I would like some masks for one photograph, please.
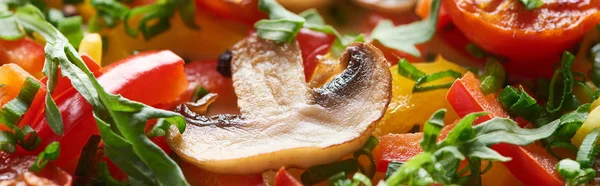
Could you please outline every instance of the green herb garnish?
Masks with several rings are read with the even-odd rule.
[[[429,17],[424,20],[404,25],[394,27],[393,23],[389,20],[380,21],[371,33],[371,37],[379,42],[383,45],[390,48],[399,50],[420,58],[420,51],[414,45],[424,43],[431,39],[435,33],[438,19],[438,15],[441,4],[441,0],[433,0],[431,6]]]
[[[497,60],[493,59],[490,59],[486,62],[483,75],[480,77],[481,81],[480,90],[485,94],[493,93],[499,91],[502,87],[506,78],[506,74],[503,67]]]
[[[33,171],[39,171],[43,169],[50,160],[57,160],[60,154],[60,146],[59,142],[53,142],[46,146],[46,147],[43,152],[40,153],[37,158],[35,162],[31,165],[30,170]]]
[[[481,178],[480,173],[485,171],[480,170],[481,164],[481,160],[500,161],[507,161],[511,160],[488,147],[500,143],[504,143],[518,145],[526,145],[549,136],[558,128],[560,122],[556,121],[536,129],[524,129],[519,127],[514,121],[504,118],[494,118],[475,126],[471,126],[474,121],[480,116],[486,115],[486,113],[473,113],[464,117],[460,120],[443,141],[436,143],[436,140],[431,140],[433,135],[437,138],[439,131],[436,122],[428,122],[431,127],[426,127],[424,133],[426,133],[421,144],[422,148],[427,150],[415,156],[401,165],[399,169],[386,179],[386,185],[420,185],[441,184],[445,185],[454,184],[481,184]],[[458,166],[462,160],[467,160],[469,169],[472,174],[465,177],[462,176],[462,171],[458,171]],[[437,118],[444,111],[440,110],[433,115],[432,118]]]
[[[587,182],[595,177],[595,170],[591,168],[584,168],[580,166],[580,164],[576,161],[575,161],[568,158],[560,161],[555,167],[563,178],[565,178],[566,184],[568,186],[574,186],[582,184]]]
[[[398,72],[400,75],[413,80],[415,84],[413,88],[413,92],[422,92],[439,89],[448,88],[452,86],[453,82],[441,84],[423,86],[423,84],[447,77],[458,78],[462,77],[462,73],[456,71],[450,70],[443,71],[430,74],[426,74],[418,69],[413,65],[409,62],[404,59],[400,59],[398,63]]]
[[[30,4],[18,8],[13,15],[20,27],[33,31],[43,36],[47,42],[45,47],[46,61],[44,68],[44,72],[48,78],[48,93],[46,97],[46,115],[50,124],[52,119],[61,118],[59,112],[50,112],[53,108],[57,110],[55,103],[50,95],[56,85],[58,68],[60,67],[63,75],[70,79],[73,86],[93,108],[93,113],[100,132],[105,149],[106,156],[110,159],[122,170],[129,175],[129,181],[146,185],[188,185],[181,170],[175,162],[147,137],[144,133],[146,122],[151,119],[162,119],[166,122],[175,125],[180,132],[184,131],[186,124],[183,117],[173,112],[156,109],[140,103],[129,100],[120,96],[107,93],[87,67],[76,50],[58,30],[45,20],[38,9]],[[49,160],[54,154],[47,153],[44,158]],[[52,127],[60,126],[62,130],[62,123],[53,123]],[[20,32],[16,30],[9,33]]]

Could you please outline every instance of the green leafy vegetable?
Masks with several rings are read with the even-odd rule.
[[[258,35],[259,36],[265,39],[272,40],[276,42],[289,42],[293,41],[296,36],[303,25],[305,21],[303,18],[289,11],[284,8],[274,0],[259,0],[259,9],[269,15],[270,20],[261,20],[255,23],[255,27]]]
[[[518,145],[526,145],[540,139],[546,138],[555,132],[558,127],[560,122],[557,120],[549,124],[536,129],[524,129],[519,127],[514,121],[504,118],[494,118],[473,127],[471,125],[477,118],[487,113],[471,113],[459,121],[444,140],[439,143],[435,144],[436,140],[432,140],[432,135],[425,135],[421,143],[422,148],[427,150],[413,157],[401,165],[399,169],[386,179],[387,185],[420,185],[441,184],[445,185],[454,184],[459,184],[463,185],[468,184],[481,184],[481,173],[489,169],[489,162],[484,171],[480,171],[481,164],[481,160],[502,161],[507,161],[511,160],[488,147],[500,143],[504,143]],[[466,159],[469,164],[470,176],[462,177],[462,171],[458,171],[458,166],[463,159]],[[425,134],[435,134],[438,129],[429,127],[424,130]],[[439,110],[434,116],[439,115]]]
[[[579,185],[585,183],[594,178],[596,174],[594,169],[590,168],[588,168],[582,169],[582,168],[578,162],[567,158],[560,161],[556,166],[556,170],[558,170],[559,174],[565,179],[566,183],[566,185],[570,186],[574,186]]]
[[[421,54],[415,45],[429,41],[435,33],[438,19],[438,15],[441,3],[441,0],[433,0],[431,4],[431,12],[428,18],[424,20],[404,25],[394,27],[393,23],[389,20],[380,21],[371,33],[371,37],[387,47],[403,51],[414,56],[420,57]]]
[[[94,8],[98,11],[98,14],[93,16],[90,21],[91,25],[90,27],[91,31],[98,31],[104,27],[113,28],[119,23],[123,21],[127,35],[133,37],[137,37],[138,33],[141,32],[144,38],[148,40],[164,32],[170,28],[170,24],[169,20],[173,17],[176,10],[179,11],[180,16],[185,25],[192,29],[199,29],[195,22],[195,8],[194,1],[190,0],[161,0],[154,2],[156,3],[130,9],[126,6],[122,4],[117,0],[92,0],[91,3]],[[129,23],[132,19],[140,16],[140,19],[136,29],[132,28]]]
[[[202,98],[208,94],[211,93],[203,87],[201,86],[197,86],[194,90],[194,92],[193,92],[191,101],[195,102],[196,101]]]
[[[448,70],[431,74],[426,74],[418,69],[413,65],[404,59],[400,59],[398,63],[398,72],[400,75],[415,81],[415,84],[413,88],[413,92],[421,92],[451,87],[454,82],[441,84],[422,86],[423,84],[447,77],[459,78],[462,77],[462,73],[451,70]]]
[[[345,172],[341,172],[339,173],[334,175],[328,179],[328,182],[330,186],[357,186],[362,184],[364,186],[372,186],[371,181],[368,177],[361,173],[355,173],[352,178],[352,180],[346,178],[346,176]]]
[[[7,12],[1,12],[0,15],[0,25],[3,25],[0,29],[0,39],[7,40],[16,40],[21,38],[24,37],[24,32],[17,26],[19,26],[16,20],[13,15]]]
[[[531,10],[541,7],[543,4],[543,0],[520,0],[520,2],[524,5],[527,10]]]
[[[30,170],[33,171],[39,171],[43,169],[50,160],[57,160],[60,154],[60,146],[59,142],[52,142],[39,154],[35,162],[31,165]]]
[[[60,67],[63,75],[70,79],[73,86],[93,108],[93,113],[105,146],[105,154],[122,170],[129,175],[131,182],[149,185],[188,185],[180,169],[175,162],[157,146],[147,138],[144,131],[147,120],[161,118],[166,122],[173,124],[178,128],[179,132],[183,132],[186,124],[184,118],[173,112],[156,109],[139,103],[128,100],[120,96],[107,93],[87,67],[75,49],[57,29],[44,20],[39,10],[30,4],[17,8],[15,15],[19,24],[24,28],[42,35],[47,41],[45,48],[46,60],[44,71],[48,78],[48,94],[50,94],[56,85],[58,67]],[[53,154],[47,154],[40,160],[51,159]],[[46,96],[46,103],[54,103],[50,96]],[[46,119],[60,118],[60,112]],[[51,106],[55,108],[56,104],[46,104]]]
[[[111,175],[106,162],[100,162],[95,165],[96,173],[96,174],[93,181],[94,181],[94,185],[100,185],[119,186],[126,186],[130,185],[130,184],[126,182],[122,182],[116,179]]]
[[[506,78],[506,74],[503,67],[502,66],[497,60],[491,59],[486,62],[485,66],[485,70],[483,74],[480,78],[482,80],[481,83],[480,88],[484,94],[487,94],[496,92],[501,89],[503,85]]]
[[[426,123],[425,121],[424,128],[423,132],[424,130],[423,140],[420,142],[421,146],[425,152],[429,152],[433,153],[433,152],[436,148],[436,141],[441,130],[444,125],[443,120],[444,122],[444,118],[446,111],[445,109],[441,109],[437,111],[436,111]]]
[[[374,159],[371,152],[380,141],[376,138],[371,136],[367,141],[364,146],[353,154],[353,158],[343,160],[327,164],[319,165],[308,168],[301,176],[301,180],[304,185],[311,185],[327,180],[332,177],[343,172],[348,173],[353,172],[358,170],[366,174],[370,178],[374,177],[375,171],[375,164]],[[369,158],[370,165],[369,169],[364,168],[358,161],[358,158],[363,155]]]

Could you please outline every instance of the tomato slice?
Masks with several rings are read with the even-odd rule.
[[[0,152],[0,176],[2,185],[26,185],[30,184],[45,185],[61,185],[68,186],[72,185],[72,179],[71,175],[50,163],[48,163],[40,172],[29,172],[29,168],[35,161],[37,157],[36,156],[17,154],[18,153],[8,154],[5,152]]]
[[[261,19],[266,18],[265,14],[259,11],[258,6],[258,0],[240,0],[234,1],[212,0],[196,0],[196,5],[200,11],[206,11],[210,12],[215,15],[226,19],[231,20],[250,25],[252,25],[257,21]]]
[[[120,94],[129,99],[147,104],[152,105],[170,102],[177,100],[187,87],[187,80],[183,68],[184,61],[173,53],[169,51],[151,51],[139,54],[123,60],[102,70],[103,74],[98,78],[98,82],[104,87],[106,91],[111,93]],[[75,160],[91,134],[99,134],[92,113],[92,108],[78,92],[73,87],[54,98],[58,106],[64,122],[64,134],[61,136],[54,134],[49,127],[45,119],[43,109],[36,113],[36,117],[32,120],[31,125],[38,133],[42,140],[41,145],[33,153],[37,153],[42,150],[47,144],[53,141],[59,141],[61,144],[61,155],[55,164],[62,167]]]
[[[0,40],[0,64],[5,63],[14,63],[22,67],[26,71],[34,76],[39,78],[43,76],[42,72],[43,64],[44,66],[45,56],[43,46],[42,46],[31,39],[26,37],[26,38],[21,39],[13,41],[4,40]]]
[[[509,144],[498,144],[491,147],[504,156],[513,158],[513,161],[504,162],[504,164],[510,171],[517,178],[526,185],[563,185],[558,174],[555,173],[554,166],[558,161],[551,156],[547,151],[537,144],[533,144],[526,147],[521,147]],[[460,79],[456,80],[448,92],[447,99],[452,107],[461,118],[470,113],[485,111],[491,114],[479,118],[475,123],[480,123],[488,120],[492,117],[509,117],[493,94],[485,96],[479,88],[480,82],[472,73],[469,72]]]
[[[559,59],[561,53],[575,45],[582,35],[597,25],[600,20],[600,0],[578,1],[545,1],[541,7],[528,11],[520,1],[506,0],[444,0],[442,5],[451,17],[454,23],[470,40],[489,52],[525,63],[552,65],[545,61],[549,56],[555,59]]]
[[[429,17],[431,10],[430,12],[432,1],[433,0],[418,0],[415,9],[415,13],[420,17],[423,19]],[[443,28],[451,23],[451,19],[449,13],[448,15],[447,11],[442,7],[441,6],[438,14],[438,18],[437,29],[439,30]]]

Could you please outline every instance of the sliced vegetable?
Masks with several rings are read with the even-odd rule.
[[[527,10],[539,6],[540,0],[526,0],[528,6],[522,6],[524,1],[499,1],[492,3],[480,0],[473,1],[463,0],[450,0],[443,2],[443,6],[450,16],[453,22],[464,34],[471,41],[491,53],[511,59],[513,64],[511,68],[532,69],[541,69],[540,67],[550,67],[561,54],[575,45],[584,33],[594,28],[600,20],[600,2],[596,0],[588,1],[583,3],[577,2],[564,3],[556,1],[546,2],[537,9],[531,11]],[[568,22],[558,21],[565,19],[572,20]]]
[[[274,185],[277,186],[302,186],[302,184],[287,172],[284,167],[281,167],[277,172],[275,176]]]
[[[41,73],[43,66],[45,57],[44,56],[44,48],[33,40],[28,38],[23,38],[16,40],[12,41],[4,40],[0,40],[0,64],[13,63],[18,65],[26,71],[36,77],[40,78],[44,75]]]
[[[398,74],[398,66],[392,66],[390,70],[392,74],[392,98],[387,110],[382,119],[378,124],[373,135],[379,136],[391,133],[404,133],[409,131],[413,126],[417,125],[422,129],[423,124],[429,119],[431,113],[439,109],[444,108],[448,110],[444,121],[449,124],[458,118],[456,114],[445,98],[449,88],[443,88],[421,92],[414,92],[415,81]],[[412,64],[415,68],[425,74],[435,74],[440,72],[451,71],[465,73],[465,69],[453,63],[448,61],[440,56],[432,63],[416,63]],[[451,83],[456,79],[452,77],[447,77],[423,84],[425,86],[445,84]]]
[[[210,171],[241,174],[261,172],[268,169],[275,169],[285,165],[293,165],[304,168],[335,161],[346,155],[359,149],[367,140],[377,121],[382,115],[389,101],[390,80],[389,67],[379,50],[368,44],[352,44],[340,58],[340,63],[348,67],[329,83],[319,88],[309,89],[302,76],[301,55],[298,44],[280,44],[260,38],[254,34],[236,45],[233,50],[232,72],[235,89],[238,96],[238,102],[242,115],[217,115],[209,117],[189,112],[181,105],[181,112],[190,124],[182,136],[172,132],[168,133],[167,139],[174,151],[187,161]],[[263,135],[248,131],[263,131]],[[213,146],[217,142],[226,146]],[[197,149],[207,149],[198,154]],[[271,81],[272,77],[283,81]],[[332,133],[336,134],[336,138],[331,138]],[[307,114],[317,116],[307,118]],[[297,139],[315,139],[309,141]]]
[[[98,82],[103,85],[106,91],[119,94],[127,98],[145,103],[151,105],[155,105],[169,103],[177,100],[187,87],[187,80],[183,70],[183,60],[173,53],[169,51],[150,51],[152,52],[141,53],[108,66],[102,70],[102,75],[98,77]],[[55,99],[64,122],[64,130],[66,133],[62,136],[56,135],[49,130],[43,112],[39,112],[31,122],[32,127],[37,131],[42,140],[42,147],[53,141],[59,141],[61,145],[62,154],[55,164],[61,166],[67,165],[71,161],[77,160],[75,158],[84,146],[89,136],[93,134],[99,134],[97,128],[89,125],[94,123],[94,119],[91,112],[92,108],[85,100],[83,96],[77,93],[74,88],[70,88],[58,96],[53,99]],[[164,77],[169,77],[170,82],[162,81]],[[72,108],[78,108],[75,112]]]
[[[92,59],[100,65],[102,64],[102,50],[103,46],[102,39],[100,35],[96,33],[92,33],[85,36],[81,42],[79,46],[78,52],[81,54],[85,54],[89,55]]]

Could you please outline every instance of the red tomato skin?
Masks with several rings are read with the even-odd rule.
[[[107,92],[120,94],[129,99],[147,104],[148,105],[153,105],[176,100],[185,90],[187,86],[187,80],[183,71],[183,60],[173,53],[169,51],[160,51],[158,52],[145,52],[124,60],[108,67],[102,70],[103,74],[98,78],[98,82],[104,87]],[[54,163],[59,166],[64,166],[68,165],[69,161],[73,161],[80,152],[89,136],[93,134],[99,134],[92,113],[92,108],[81,95],[73,87],[54,98],[61,113],[64,125],[64,134],[61,136],[57,135],[49,128],[44,116],[43,106],[31,124],[34,129],[42,139],[42,144],[32,153],[39,153],[48,144],[53,141],[59,141],[61,144],[61,156]],[[169,81],[163,81],[165,77],[171,78]],[[140,63],[146,63],[141,66]]]
[[[0,40],[0,64],[5,63],[14,63],[19,65],[25,70],[34,76],[39,78],[43,75],[42,70],[45,59],[44,48],[40,44],[36,43],[33,39],[27,38],[17,40],[13,41],[4,40]]]
[[[298,34],[296,38],[299,44],[302,55],[305,75],[306,81],[308,81],[312,75],[317,63],[317,55],[324,55],[328,52],[332,45],[335,39],[335,36],[328,34],[311,30],[306,28],[302,28]]]
[[[554,164],[550,163],[539,163],[542,162],[550,162],[557,161],[544,150],[533,153],[526,147],[521,147],[510,144],[498,144],[491,147],[504,156],[513,158],[513,161],[504,162],[504,164],[516,178],[526,185],[536,185],[543,183],[542,185],[563,185],[562,181],[554,172]],[[496,117],[508,117],[506,113],[493,94],[485,96],[479,88],[480,83],[470,71],[455,82],[450,89],[447,95],[447,99],[452,107],[461,118],[470,113],[485,111],[491,114],[478,118],[477,124],[491,119],[491,116]],[[532,157],[532,153],[536,155],[536,158]],[[530,148],[535,148],[536,143],[531,145],[535,146]]]
[[[418,0],[415,8],[415,12],[420,18],[425,19],[430,16],[431,10],[431,6],[432,0]],[[451,23],[451,18],[449,14],[447,12],[444,7],[440,7],[439,14],[438,12],[438,17],[437,30],[440,30]]]
[[[277,186],[302,186],[302,184],[286,171],[284,167],[281,167],[278,171],[275,176],[274,185]]]
[[[234,21],[252,26],[256,22],[261,19],[268,17],[258,9],[258,0],[245,0],[233,1],[211,0],[195,0],[198,11],[207,11],[217,16],[225,19]]]
[[[473,42],[487,51],[511,59],[518,60],[524,63],[542,64],[552,66],[545,61],[549,57],[559,59],[561,53],[575,45],[583,34],[593,28],[600,20],[600,4],[597,0],[585,1],[558,1],[546,2],[539,8],[528,10],[518,1],[498,0],[483,2],[476,0],[450,0],[442,1],[442,5],[451,17],[455,25]]]

